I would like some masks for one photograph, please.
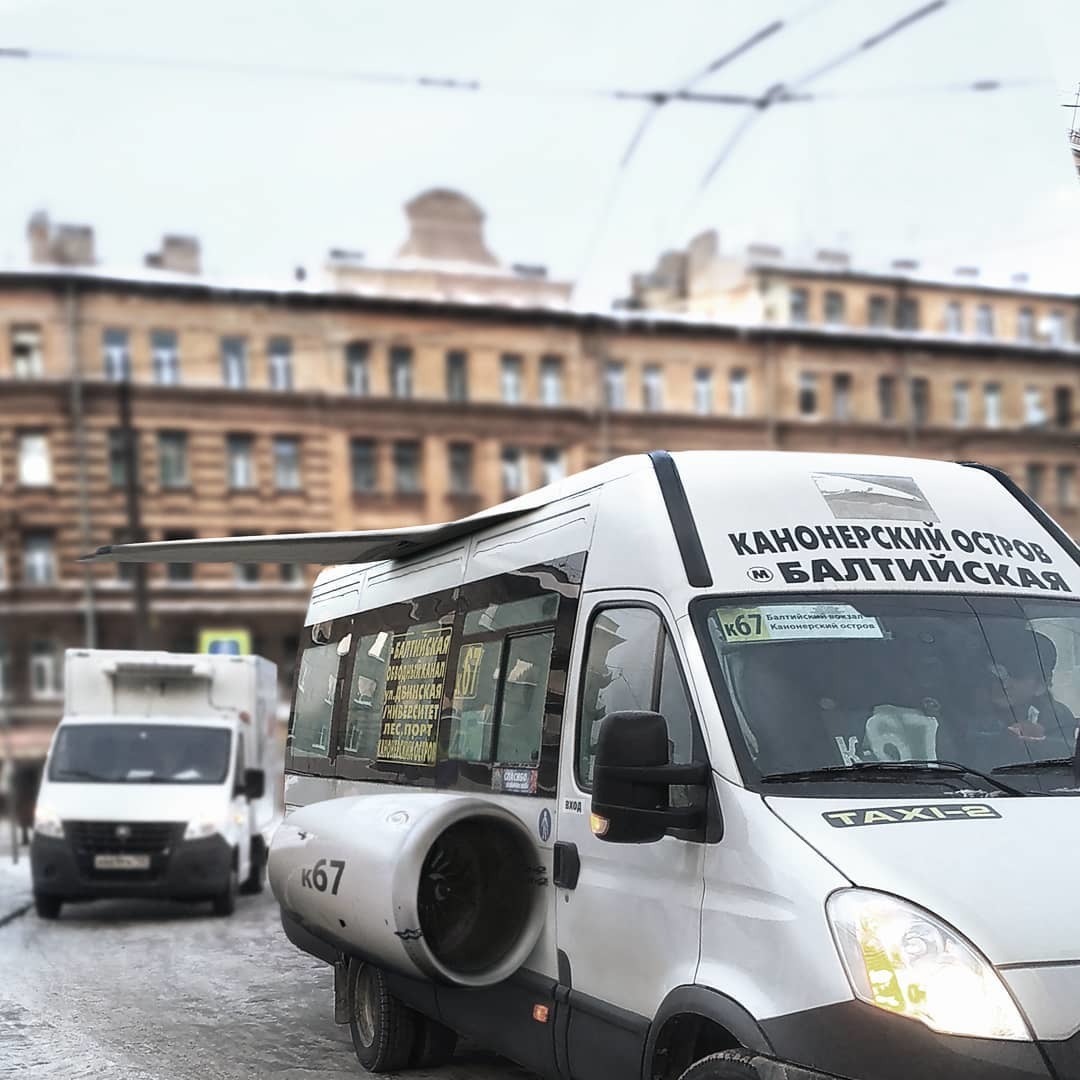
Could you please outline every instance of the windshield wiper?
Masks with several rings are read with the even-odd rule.
[[[991,770],[992,774],[1011,773],[1016,773],[1053,768],[1058,769],[1065,767],[1071,768],[1076,766],[1076,757],[1063,757],[1033,760],[1025,762],[1018,762],[996,767]]]
[[[902,781],[915,772],[925,779],[937,772],[967,775],[981,780],[992,788],[1012,796],[1019,796],[1027,794],[1005,782],[972,767],[954,761],[928,760],[857,762],[841,766],[825,766],[820,768],[767,774],[761,778],[763,782],[770,783],[842,779],[871,782],[883,780]]]

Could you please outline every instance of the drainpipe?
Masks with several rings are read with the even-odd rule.
[[[89,552],[93,546],[93,532],[90,507],[86,434],[83,399],[82,370],[79,347],[79,299],[75,283],[69,282],[65,290],[65,320],[67,336],[70,380],[70,400],[77,471],[77,496],[80,542],[83,552]],[[96,602],[93,567],[89,564],[83,564],[83,601],[84,645],[88,648],[96,648],[98,639]]]

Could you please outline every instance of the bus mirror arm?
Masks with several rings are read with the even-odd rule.
[[[704,790],[707,786],[710,770],[706,763],[674,764],[670,762],[667,722],[660,713],[640,711],[624,711],[608,714],[601,723],[593,771],[592,824],[594,834],[604,840],[617,843],[649,843],[658,841],[671,830],[698,829],[706,823],[705,798],[699,806],[670,807],[670,786],[677,785]]]

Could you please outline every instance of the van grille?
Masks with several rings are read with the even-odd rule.
[[[73,850],[80,873],[86,877],[101,878],[114,878],[121,877],[125,880],[145,880],[154,878],[163,872],[172,849],[182,840],[185,822],[131,822],[67,820],[63,822],[65,835]],[[147,854],[151,856],[149,871],[110,871],[94,869],[94,857],[98,854]]]

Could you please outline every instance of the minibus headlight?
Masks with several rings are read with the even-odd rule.
[[[846,889],[830,895],[825,909],[848,979],[857,997],[871,1005],[924,1023],[933,1030],[947,1034],[1017,1040],[1030,1039],[1025,1022],[997,972],[965,938],[920,908],[891,896],[862,889]]]
[[[194,820],[188,822],[184,833],[184,840],[191,840],[209,837],[221,831],[222,823],[216,820]]]
[[[35,811],[33,831],[40,836],[58,838],[63,837],[63,825],[58,813],[51,807],[47,805],[39,805]]]

